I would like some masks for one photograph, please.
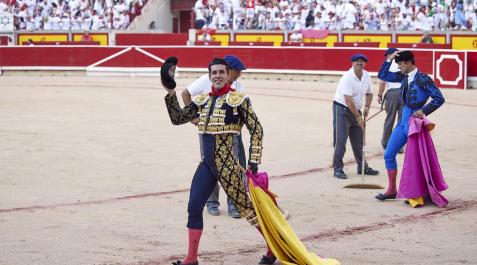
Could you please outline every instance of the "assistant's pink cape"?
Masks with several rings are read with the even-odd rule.
[[[426,118],[420,119],[412,116],[409,121],[409,128],[407,145],[400,182],[399,190],[397,196],[399,198],[413,198],[424,197],[429,195],[434,203],[439,207],[444,207],[448,204],[448,200],[439,192],[446,190],[448,186],[445,182],[438,160],[432,139],[429,132],[434,128],[434,124]]]

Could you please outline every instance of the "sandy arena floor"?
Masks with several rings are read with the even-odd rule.
[[[16,76],[1,76],[0,81],[0,265],[59,265],[102,264],[135,265],[169,264],[186,253],[186,208],[190,181],[199,160],[198,139],[195,127],[189,124],[177,127],[171,125],[164,104],[165,91],[159,87],[159,78],[136,78]],[[477,112],[477,91],[444,90],[447,103],[429,118],[437,123],[433,135],[442,168],[450,189],[443,194],[451,201],[447,208],[440,209],[432,205],[414,209],[399,201],[378,202],[372,197],[381,190],[343,189],[343,185],[362,182],[357,174],[350,147],[346,154],[348,181],[334,178],[330,167],[332,155],[332,123],[331,104],[337,83],[250,80],[245,78],[244,83],[264,127],[265,135],[262,170],[268,171],[271,176],[271,189],[280,196],[279,203],[291,213],[290,223],[309,249],[321,255],[336,258],[346,265],[388,264],[431,265],[477,264],[477,185],[476,176],[477,124],[474,119]],[[232,219],[225,212],[225,195],[221,192],[222,216],[214,217],[205,214],[205,228],[200,247],[200,265],[256,264],[265,250],[263,238],[243,220]],[[383,151],[379,143],[385,113],[369,122],[367,131],[369,165],[381,171],[379,176],[367,177],[365,182],[386,185]],[[184,88],[192,79],[178,79],[179,90]],[[374,99],[372,113],[377,111],[378,105]],[[404,155],[399,155],[400,167]]]

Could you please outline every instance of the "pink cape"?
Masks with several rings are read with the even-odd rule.
[[[448,200],[440,193],[449,187],[445,182],[438,160],[432,139],[429,131],[434,128],[434,124],[426,118],[420,119],[412,116],[409,121],[409,128],[407,145],[400,182],[399,190],[397,196],[399,198],[412,198],[425,197],[429,195],[433,202],[439,207],[444,207],[448,204]]]
[[[307,29],[303,29],[300,31],[304,39],[305,38],[314,38],[321,39],[325,38],[329,35],[329,31],[327,30],[323,30]]]

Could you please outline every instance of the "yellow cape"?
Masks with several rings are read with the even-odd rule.
[[[320,258],[315,254],[308,251],[286,220],[279,209],[268,195],[259,186],[255,187],[251,180],[249,186],[250,196],[257,215],[260,226],[266,240],[273,253],[282,264],[287,265],[340,265],[339,261],[329,258]]]

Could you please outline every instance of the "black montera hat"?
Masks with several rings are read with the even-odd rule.
[[[398,52],[398,56],[395,57],[395,61],[396,63],[399,62],[404,61],[402,62],[408,61],[412,61],[410,60],[414,59],[414,56],[412,52],[408,50],[406,50],[399,53]]]
[[[170,71],[170,70],[173,66],[177,65],[178,61],[176,57],[169,57],[164,63],[162,67],[161,68],[161,76],[162,84],[169,89],[173,89],[176,87],[176,83],[174,79],[174,75],[175,73]]]

